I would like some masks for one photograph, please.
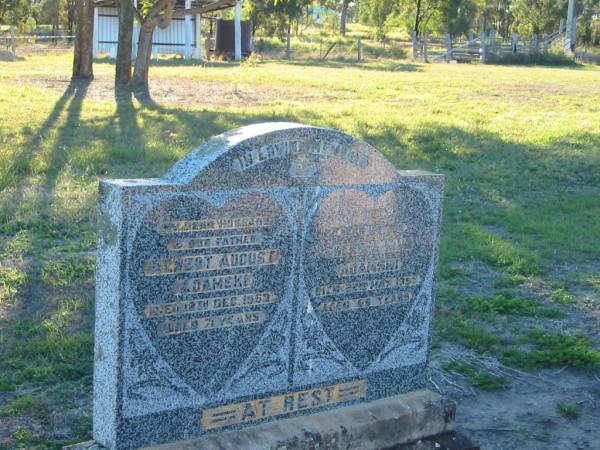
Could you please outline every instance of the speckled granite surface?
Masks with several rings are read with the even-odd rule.
[[[359,140],[336,131],[287,123],[271,123],[248,126],[214,138],[178,162],[162,179],[101,181],[100,189],[94,390],[94,439],[109,448],[125,449],[184,439],[409,392],[425,387],[443,185],[443,176],[424,172],[396,171],[376,150]]]

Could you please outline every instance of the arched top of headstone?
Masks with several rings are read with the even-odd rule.
[[[214,137],[188,154],[168,171],[162,179],[174,184],[191,184],[203,190],[265,187],[389,183],[396,181],[397,173],[394,167],[377,151],[364,141],[335,130],[285,122],[273,122],[245,126]]]

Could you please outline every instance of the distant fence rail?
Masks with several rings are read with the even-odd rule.
[[[12,26],[9,30],[0,31],[0,48],[5,48],[13,53],[22,52],[51,51],[56,50],[67,49],[72,47],[75,36],[69,35],[30,34],[18,34]]]
[[[456,38],[448,33],[444,37],[434,36],[417,36],[413,33],[413,56],[414,60],[421,59],[427,62],[432,61],[464,61],[481,60],[485,62],[490,54],[531,54],[548,53],[551,47],[559,44],[564,47],[565,30],[562,21],[559,30],[553,33],[544,35],[533,35],[527,40],[523,40],[519,34],[513,33],[510,38],[497,38],[495,30],[483,32],[478,36],[471,36],[467,39]]]

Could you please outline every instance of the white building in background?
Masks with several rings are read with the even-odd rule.
[[[202,26],[201,13],[173,18],[171,23],[166,29],[155,28],[153,35],[153,54],[180,55],[187,59],[203,59],[205,52],[204,43],[202,37]],[[118,38],[118,1],[112,0],[101,0],[96,2],[94,21],[94,57],[100,53],[107,53],[116,58]],[[176,10],[203,8],[201,12],[216,11],[227,8],[236,7],[235,19],[238,23],[241,19],[241,0],[177,0]],[[133,43],[133,54],[137,54],[137,46],[139,35],[139,25],[136,20],[134,24]],[[236,41],[240,38],[236,34]]]

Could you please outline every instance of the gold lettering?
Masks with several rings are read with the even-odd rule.
[[[279,263],[281,255],[279,250],[275,249],[267,249],[265,250],[216,254],[200,255],[151,259],[144,263],[143,271],[146,276],[157,276],[218,270],[225,268],[237,268],[268,265],[275,265]]]
[[[168,242],[166,247],[171,251],[177,251],[190,250],[207,249],[227,247],[241,246],[260,245],[263,241],[263,235],[259,232],[254,233],[218,236],[211,236],[181,239]]]
[[[208,292],[234,290],[251,288],[254,284],[254,277],[252,272],[232,275],[225,275],[187,279],[179,279],[175,280],[173,291],[175,295],[181,295],[196,294]]]
[[[411,275],[396,275],[378,278],[377,279],[360,281],[339,283],[327,285],[320,285],[311,289],[311,297],[323,297],[341,294],[360,292],[365,292],[377,290],[396,288],[402,288],[418,286],[421,282],[421,277],[416,273]]]
[[[178,334],[223,328],[251,325],[262,323],[266,320],[266,314],[262,311],[252,311],[252,312],[221,315],[196,318],[184,320],[165,319],[159,324],[158,328],[160,336],[174,335]]]
[[[330,312],[334,312],[346,310],[386,306],[403,303],[414,299],[415,295],[411,292],[402,292],[392,294],[369,297],[332,301],[326,301],[321,303],[317,306],[317,310],[325,313]]]
[[[275,223],[276,216],[255,216],[253,217],[225,217],[210,219],[194,220],[168,221],[160,221],[157,225],[157,232],[160,234],[172,234],[194,232],[224,230],[232,229],[257,228],[263,228],[271,226]]]
[[[389,259],[363,260],[342,263],[337,265],[335,270],[339,276],[351,276],[365,274],[372,274],[398,271],[402,269],[402,260],[398,258],[391,258]]]
[[[214,297],[185,301],[181,301],[158,304],[149,304],[145,307],[144,311],[146,318],[150,318],[173,315],[179,315],[230,308],[238,308],[251,306],[271,304],[276,301],[277,295],[273,292],[258,292],[253,293],[234,295],[223,297]]]
[[[365,399],[367,395],[367,380],[357,380],[349,382],[317,388],[299,391],[243,402],[231,404],[215,408],[204,409],[199,423],[205,430],[216,429],[235,424],[252,422],[267,418],[300,411],[313,409],[328,405]]]

